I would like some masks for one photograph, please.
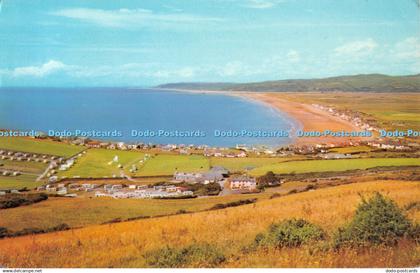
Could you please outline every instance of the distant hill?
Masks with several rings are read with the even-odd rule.
[[[157,88],[174,89],[198,90],[225,90],[231,88],[231,87],[237,85],[233,83],[214,83],[208,82],[210,83],[204,82],[182,82],[180,83],[170,83],[157,86]]]
[[[391,76],[379,74],[367,74],[365,75],[342,76],[319,79],[299,79],[272,81],[249,83],[173,83],[158,86],[158,88],[178,89],[197,90],[206,90],[259,91],[286,92],[293,91],[297,92],[320,91],[334,91],[357,92],[420,92],[420,74],[405,76]]]

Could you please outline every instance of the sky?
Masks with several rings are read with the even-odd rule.
[[[420,0],[213,0],[124,0],[114,1],[92,0],[0,0],[0,86],[150,86],[171,82],[249,82],[298,78],[317,78],[344,75],[379,73],[393,75],[420,74]]]

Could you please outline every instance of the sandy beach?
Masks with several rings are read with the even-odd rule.
[[[326,130],[337,131],[362,131],[362,129],[357,127],[348,121],[339,118],[326,111],[317,108],[310,104],[296,102],[286,98],[294,93],[253,92],[237,91],[220,91],[198,90],[170,89],[165,89],[172,91],[196,93],[209,94],[220,94],[240,97],[245,98],[266,104],[288,115],[297,121],[300,125],[300,129],[307,131],[322,131]],[[301,145],[324,144],[346,144],[351,141],[357,141],[366,140],[369,138],[345,137],[298,137],[295,144]]]
[[[295,102],[284,98],[281,93],[255,93],[241,92],[240,95],[245,97],[263,102],[281,111],[286,113],[298,121],[301,125],[304,131],[322,131],[326,130],[337,131],[362,131],[351,123],[338,117],[332,115],[328,112],[317,108],[309,104]],[[297,139],[297,144],[320,144],[324,143],[345,144],[345,142],[362,140],[362,138],[338,137],[302,137]]]

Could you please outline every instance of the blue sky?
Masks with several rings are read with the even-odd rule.
[[[124,0],[114,1],[92,0],[57,1],[53,0],[2,0],[0,15],[0,85],[5,86],[149,86],[167,82],[212,81],[246,82],[281,79],[322,77],[349,74],[382,73],[396,75],[420,73],[420,0],[305,0],[174,0],[170,1],[154,0]]]

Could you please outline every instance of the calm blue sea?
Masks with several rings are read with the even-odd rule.
[[[268,132],[281,130],[288,131],[295,125],[294,121],[284,114],[264,105],[236,97],[214,94],[196,94],[167,91],[158,91],[149,89],[113,88],[0,88],[0,128],[27,130],[32,129],[45,132],[51,130],[60,131],[67,130],[72,132],[76,130],[89,131],[121,131],[121,136],[100,138],[131,142],[186,144],[205,144],[213,146],[233,146],[237,144],[276,146],[293,142],[290,137],[215,137],[215,130],[243,132],[243,130]],[[205,134],[198,137],[180,137],[166,136],[140,137],[132,135],[132,130],[143,132],[148,131],[154,132],[197,131]]]

